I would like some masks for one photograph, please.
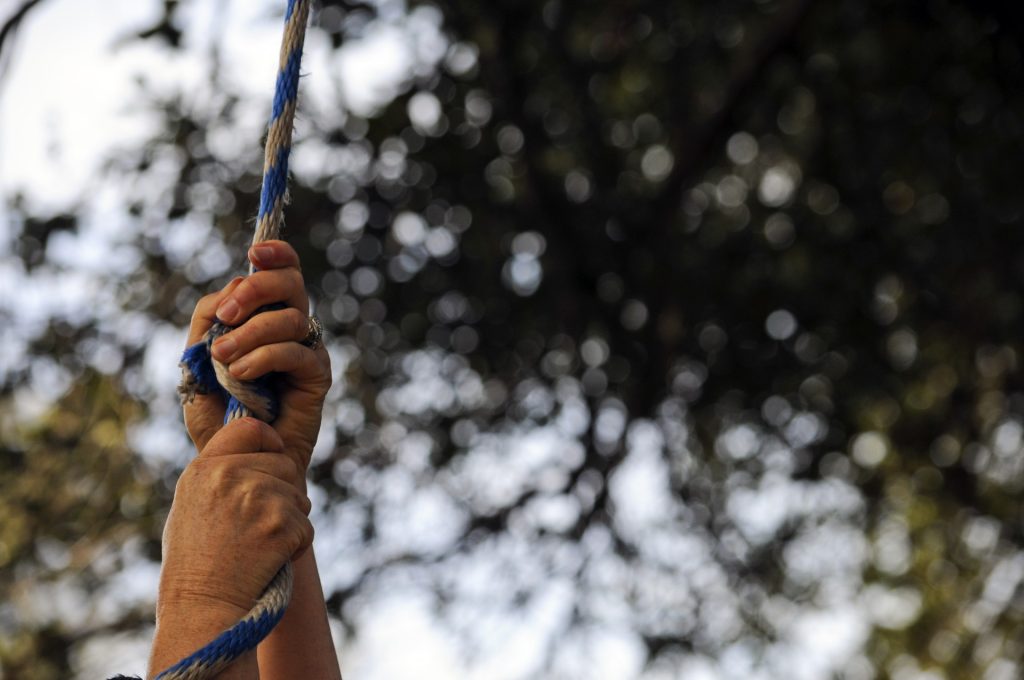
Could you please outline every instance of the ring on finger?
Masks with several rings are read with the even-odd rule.
[[[308,318],[308,330],[306,335],[301,341],[302,344],[312,349],[317,349],[322,346],[323,328],[322,323],[316,315],[310,315]]]

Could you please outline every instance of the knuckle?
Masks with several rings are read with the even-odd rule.
[[[248,361],[252,364],[262,366],[268,363],[274,364],[273,363],[275,351],[272,345],[262,345],[252,350],[247,356],[249,357]]]
[[[251,321],[246,321],[246,322],[220,337],[228,338],[229,337],[236,343],[236,347],[242,347],[250,336],[251,329],[250,325]]]
[[[209,468],[203,476],[207,481],[209,485],[214,492],[226,492],[235,485],[233,475],[229,465],[222,464],[208,466]]]
[[[247,303],[253,304],[265,302],[272,287],[268,285],[267,276],[273,271],[260,271],[251,275],[240,285],[238,290],[241,291],[242,299]]]
[[[257,279],[259,272],[249,276],[235,289],[233,295],[237,300],[247,302],[254,298],[258,294],[259,286]]]
[[[252,322],[247,320],[242,324],[236,327],[228,333],[224,334],[222,338],[230,338],[234,343],[229,356],[225,357],[228,360],[224,362],[229,365],[231,361],[235,360],[244,354],[252,342],[253,329],[249,324]],[[214,350],[218,347],[215,343]]]
[[[247,319],[239,326],[231,332],[232,337],[240,347],[248,345],[260,332],[265,323],[258,314]]]
[[[273,539],[280,540],[287,537],[290,532],[292,521],[291,515],[288,511],[287,504],[280,497],[276,497],[277,502],[268,505],[272,506],[266,514],[264,520],[264,530],[267,536]]]
[[[280,325],[280,321],[276,311],[271,310],[269,311],[261,311],[253,316],[249,322],[253,324],[254,328],[258,328],[261,331],[272,328],[276,325]]]
[[[236,490],[241,516],[245,518],[246,522],[261,527],[262,523],[273,519],[273,512],[267,512],[265,494],[258,483],[251,479],[246,479],[237,486]]]
[[[289,364],[294,367],[298,367],[302,365],[304,361],[306,348],[300,344],[296,343],[292,343],[287,346],[287,350],[289,354]]]
[[[300,310],[291,307],[288,311],[289,317],[294,329],[294,335],[300,339],[305,337],[309,328],[309,324],[307,316]]]

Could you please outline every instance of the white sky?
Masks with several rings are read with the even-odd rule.
[[[0,86],[0,186],[6,194],[13,188],[30,190],[48,203],[62,204],[77,197],[88,184],[89,176],[114,143],[139,141],[145,133],[144,121],[127,114],[131,92],[130,81],[136,66],[127,59],[110,58],[110,44],[132,27],[140,27],[156,17],[154,4],[129,0],[106,0],[102,3],[70,0],[49,0],[30,14],[18,36],[12,67]]]
[[[278,59],[280,28],[276,16],[284,2],[183,2],[189,29],[184,33],[187,49],[178,53],[120,40],[156,21],[160,2],[132,0],[48,0],[31,12],[18,34],[12,68],[0,84],[0,194],[22,189],[44,204],[61,205],[78,197],[91,185],[91,176],[112,148],[131,147],[143,140],[155,125],[133,106],[134,78],[143,75],[159,85],[200,92],[209,67],[207,54],[215,39],[222,54],[224,74],[253,99],[252,116],[259,128],[268,115]],[[403,17],[373,25],[364,37],[335,53],[321,35],[311,34],[307,41],[300,97],[308,108],[332,109],[339,88],[349,109],[365,115],[392,98],[409,75],[431,70],[447,48],[439,31],[437,12],[422,9],[410,19]],[[259,144],[259,132],[251,143]]]

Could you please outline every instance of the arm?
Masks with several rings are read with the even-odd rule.
[[[282,620],[270,635],[258,646],[258,661],[261,677],[265,680],[285,680],[293,678],[316,678],[320,680],[342,680],[335,650],[328,623],[324,597],[313,552],[309,550],[294,563],[295,579],[292,601]]]

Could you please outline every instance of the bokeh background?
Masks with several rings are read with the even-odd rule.
[[[307,42],[287,226],[328,337],[336,377],[311,471],[318,558],[347,678],[579,678],[1013,680],[1023,675],[1024,345],[1024,162],[1024,4],[991,0],[630,0],[320,1]],[[162,526],[177,476],[192,454],[176,405],[177,362],[194,302],[241,271],[254,216],[284,2],[265,0],[5,0],[0,12],[0,676],[11,680],[90,679],[143,670],[151,632]]]

